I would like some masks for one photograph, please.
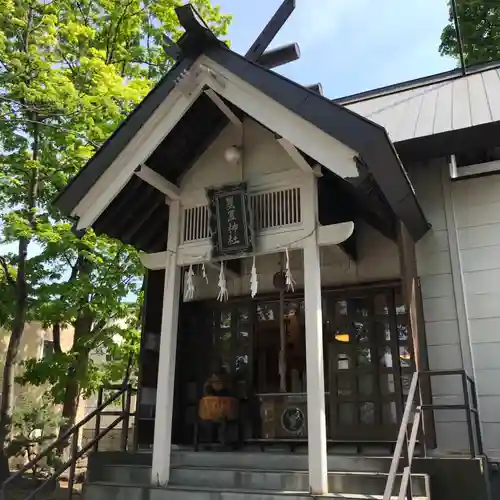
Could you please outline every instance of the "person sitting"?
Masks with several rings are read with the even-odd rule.
[[[214,369],[203,385],[203,396],[201,397],[199,409],[199,419],[195,436],[195,448],[196,450],[200,433],[206,437],[210,443],[218,442],[223,445],[230,441],[238,440],[238,436],[231,436],[235,431],[231,432],[232,427],[236,426],[235,430],[238,435],[238,401],[233,395],[230,378],[227,373],[224,367],[221,365]],[[231,428],[227,427],[231,424]]]
[[[203,395],[208,396],[231,397],[230,382],[229,377],[224,367],[222,365],[212,372],[212,373],[206,381],[203,387]]]

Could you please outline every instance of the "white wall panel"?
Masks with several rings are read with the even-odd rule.
[[[481,178],[469,179],[453,184],[452,194],[458,229],[457,233],[463,272],[464,293],[467,307],[469,332],[479,399],[480,414],[484,433],[484,446],[491,458],[500,459],[500,222],[500,175]],[[494,74],[495,84],[498,84],[498,73]]]
[[[447,219],[443,197],[442,172],[447,166],[445,161],[440,160],[409,167],[409,174],[424,212],[433,227],[417,245],[417,267],[421,279],[429,363],[430,370],[462,369],[463,365],[450,251]],[[463,412],[455,410],[443,410],[435,412],[438,453],[459,453],[468,449]],[[461,378],[456,376],[432,377],[431,384],[434,404],[460,404],[463,400]],[[445,126],[444,120],[451,120],[451,106],[448,110],[449,116],[443,114],[445,106],[439,112],[441,126]],[[445,99],[447,93],[451,98],[451,92],[446,91],[439,97]]]
[[[493,343],[474,343],[472,349],[476,361],[475,366],[476,370],[486,370],[484,369],[492,370],[499,369],[500,349],[500,341]],[[499,394],[498,387],[494,394]],[[500,379],[498,379],[496,383],[500,384]],[[495,373],[491,374],[495,376]]]
[[[448,344],[459,345],[459,340],[458,325],[456,320],[450,320],[446,321],[426,322],[426,334],[428,347],[438,345],[450,345]]]
[[[481,342],[491,343],[500,342],[500,317],[493,317],[495,318],[475,319],[471,319],[469,323],[471,342],[473,344]]]
[[[453,282],[451,273],[447,274],[442,274],[422,276],[421,279],[422,293],[423,299],[447,297],[453,296]]]

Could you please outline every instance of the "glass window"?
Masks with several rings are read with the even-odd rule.
[[[396,311],[397,315],[403,315],[408,313],[405,301],[402,296],[398,291],[395,295],[395,301]]]
[[[397,422],[397,411],[395,402],[389,402],[391,403],[387,403],[383,404],[382,409],[382,419],[384,424],[396,424]]]
[[[374,326],[376,337],[376,341],[378,344],[382,344],[391,340],[391,328],[389,322],[385,321],[376,321]]]
[[[386,367],[392,368],[393,366],[393,358],[391,349],[388,345],[384,347],[379,350],[380,361],[380,365]]]
[[[408,395],[411,384],[412,376],[414,375],[410,374],[404,374],[401,376],[401,380],[402,390],[404,395]]]
[[[353,368],[350,357],[347,354],[343,353],[338,353],[337,358],[337,369],[340,370],[346,370],[352,368]]]
[[[399,347],[399,351],[400,363],[401,367],[411,367],[412,365],[412,356],[408,346],[401,346]]]
[[[335,316],[347,316],[348,314],[348,307],[347,302],[346,300],[342,300],[340,301],[336,301],[335,304]]]
[[[363,424],[375,424],[375,403],[371,402],[365,402],[360,404],[360,422]]]
[[[358,367],[362,367],[369,366],[371,363],[371,349],[368,347],[358,347],[357,350],[357,359]]]
[[[351,425],[355,423],[355,405],[352,403],[343,403],[339,405],[339,423],[345,425]]]
[[[225,309],[221,311],[220,322],[220,328],[231,328],[232,312],[230,309]]]
[[[374,299],[374,311],[376,315],[388,315],[388,310],[389,310],[387,302],[387,296],[384,294],[377,294]]]
[[[347,396],[352,395],[353,391],[352,382],[352,377],[348,375],[339,375],[337,378],[337,394],[340,395]]]
[[[239,322],[247,322],[250,320],[249,311],[247,306],[240,306],[238,309],[238,318]]]
[[[373,388],[374,376],[371,374],[367,374],[365,375],[360,375],[358,378],[358,387],[359,393],[366,396],[367,395],[371,395],[373,392],[374,386]]]
[[[362,297],[358,298],[354,298],[349,301],[349,308],[351,313],[357,317],[369,317],[371,308],[371,300],[366,297]]]
[[[356,338],[357,342],[368,342],[370,339],[369,331],[370,333],[370,327],[369,322],[353,321],[352,325],[356,333]]]
[[[394,393],[395,391],[395,384],[394,375],[392,374],[381,374],[380,377],[380,384],[381,394],[384,395],[390,395]]]
[[[257,305],[257,321],[275,321],[279,319],[279,303],[273,302],[263,303]]]
[[[225,360],[229,359],[232,348],[232,334],[231,330],[219,330],[217,333],[217,342],[218,356]]]
[[[398,322],[397,327],[398,333],[398,337],[399,341],[408,341],[409,335],[408,329],[408,325],[404,324],[402,324]]]

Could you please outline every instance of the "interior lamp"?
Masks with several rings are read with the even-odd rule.
[[[224,153],[225,160],[230,164],[238,164],[241,158],[242,152],[240,147],[234,145],[227,148]]]

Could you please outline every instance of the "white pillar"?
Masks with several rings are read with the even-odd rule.
[[[303,248],[304,272],[305,322],[307,379],[308,449],[309,478],[310,490],[311,494],[320,495],[328,493],[328,481],[325,402],[323,349],[323,330],[320,261],[318,242],[319,225],[318,214],[317,180],[312,174],[308,182],[303,183],[302,211],[306,228],[311,231],[311,235],[305,239]]]
[[[158,381],[157,386],[156,407],[151,482],[156,485],[166,485],[169,479],[170,471],[171,442],[176,353],[177,343],[179,299],[180,298],[181,268],[176,262],[180,228],[180,201],[175,201],[170,204],[169,218],[168,239],[166,256],[165,279],[161,327]]]
[[[328,480],[325,399],[324,379],[323,342],[323,329],[320,264],[319,251],[316,240],[316,234],[306,240],[303,250],[304,254],[304,280],[305,314],[306,355],[307,373],[307,405],[308,427],[308,453],[310,493],[317,495],[328,494]]]

